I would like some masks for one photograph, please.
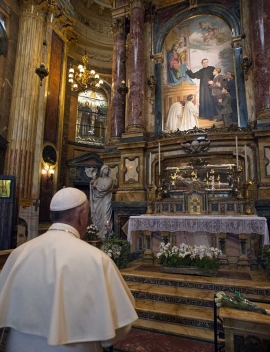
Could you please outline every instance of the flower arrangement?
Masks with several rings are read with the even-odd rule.
[[[216,270],[218,269],[218,264],[217,260],[218,256],[222,253],[218,248],[213,247],[209,248],[204,245],[198,246],[190,246],[186,244],[182,243],[179,247],[173,246],[169,243],[166,244],[162,242],[159,248],[159,253],[157,253],[157,257],[161,265],[174,267],[185,266],[191,266],[201,268],[203,269]]]
[[[88,226],[87,225],[86,239],[89,240],[97,240],[98,238],[97,234],[98,232],[98,227],[96,225],[92,224]]]
[[[236,290],[235,294],[231,293],[226,293],[222,291],[216,293],[215,298],[215,302],[217,307],[225,307],[243,310],[256,312],[259,313],[270,315],[270,310],[268,310],[256,305],[252,302],[243,297],[241,293],[237,291]]]
[[[111,238],[104,240],[104,241],[101,247],[101,250],[111,258],[115,263],[119,269],[121,269],[127,267],[130,260],[130,243],[126,240],[119,239],[112,237]]]

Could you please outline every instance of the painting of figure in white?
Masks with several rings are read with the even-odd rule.
[[[217,127],[223,127],[222,121],[216,121],[220,120],[214,99],[211,84],[215,76],[213,72],[216,67],[220,69],[219,74],[225,79],[226,72],[234,71],[233,56],[233,51],[231,45],[231,29],[220,17],[209,15],[198,15],[181,22],[172,29],[167,35],[163,47],[164,60],[163,81],[163,130],[176,130],[181,128],[175,125],[171,128],[168,128],[169,118],[169,112],[174,103],[187,102],[187,98],[191,93],[194,97],[190,105],[195,105],[199,113],[197,117],[197,123],[199,128],[210,128],[215,123]],[[182,123],[181,129],[184,128]]]
[[[180,117],[181,119],[183,109],[183,105],[179,102],[175,102],[177,103],[172,104],[169,111],[165,127],[165,130],[172,131],[177,131],[181,126]]]
[[[185,104],[184,111],[181,122],[180,129],[181,131],[192,129],[196,127],[198,127],[198,117],[199,113],[198,112],[198,108],[193,104],[194,96],[195,95],[191,94],[187,96],[187,103]]]

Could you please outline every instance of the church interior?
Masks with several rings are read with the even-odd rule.
[[[270,350],[269,328],[270,319],[267,315],[224,308],[215,313],[214,294],[220,291],[241,293],[248,299],[266,309],[270,308],[270,282],[263,267],[262,248],[269,244],[270,198],[270,2],[266,0],[115,0],[0,0],[0,261],[2,266],[11,251],[19,245],[45,232],[51,224],[49,205],[54,194],[63,187],[75,187],[83,191],[89,199],[91,181],[99,174],[103,165],[108,165],[113,180],[112,199],[112,225],[114,238],[130,241],[132,262],[121,271],[136,300],[136,308],[139,318],[136,331],[150,332],[195,341],[194,345],[183,350],[195,351],[196,342],[208,343],[207,351],[248,351],[247,345],[266,351]],[[217,247],[221,250],[219,274],[215,277],[195,276],[160,272],[156,257],[161,241],[178,245],[184,243]],[[173,343],[158,349],[154,337],[148,350],[134,343],[132,347],[130,340],[114,347],[120,351],[174,351]],[[214,68],[219,68],[219,84],[217,75],[212,75]],[[211,77],[202,76],[208,70]]]

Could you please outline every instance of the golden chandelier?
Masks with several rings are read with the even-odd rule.
[[[78,65],[77,70],[80,72],[75,72],[74,68],[72,66],[69,70],[69,76],[68,74],[70,85],[71,83],[71,89],[77,91],[95,90],[98,89],[103,83],[104,82],[100,79],[98,74],[96,74],[94,70],[90,70],[92,71],[87,70],[88,59],[88,55],[83,55],[82,58],[83,65]]]

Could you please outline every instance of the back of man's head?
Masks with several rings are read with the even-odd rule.
[[[50,208],[51,218],[52,222],[60,222],[71,223],[74,219],[75,214],[87,200],[86,194],[76,188],[68,187],[60,190],[54,195],[52,199],[50,204]]]

